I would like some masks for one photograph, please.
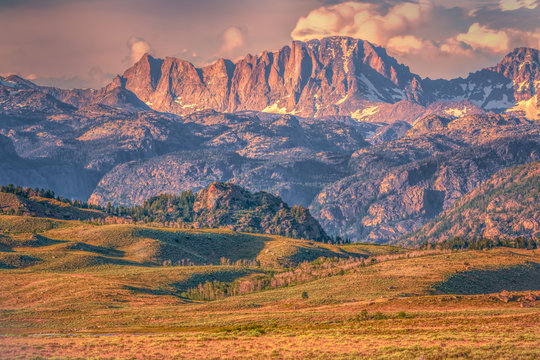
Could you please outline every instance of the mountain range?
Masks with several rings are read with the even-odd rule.
[[[296,41],[275,52],[265,52],[233,62],[221,59],[209,66],[198,68],[186,61],[173,58],[157,59],[148,54],[102,89],[61,89],[37,85],[17,76],[0,77],[0,183],[49,188],[64,196],[100,204],[133,205],[160,194],[202,189],[214,182],[232,182],[253,191],[267,191],[281,196],[286,203],[307,206],[329,235],[340,235],[359,241],[392,242],[429,222],[502,169],[538,160],[540,156],[539,107],[540,62],[537,49],[517,48],[495,65],[453,80],[421,78],[389,55],[384,49],[365,41],[342,36],[305,42]]]
[[[508,54],[496,65],[471,73],[467,77],[448,80],[422,78],[387,54],[386,50],[363,40],[336,36],[307,42],[297,41],[274,52],[265,51],[257,56],[249,55],[235,62],[223,58],[210,65],[199,68],[187,61],[170,57],[161,60],[146,53],[140,60],[100,90],[84,89],[67,90],[40,86],[14,76],[2,79],[0,94],[9,92],[11,88],[29,88],[48,94],[65,103],[78,107],[99,103],[134,110],[153,110],[181,115],[209,109],[221,112],[258,111],[312,117],[343,115],[366,121],[411,120],[411,117],[435,113],[442,115],[456,116],[490,111],[518,113],[532,119],[538,118],[538,102],[537,89],[540,83],[540,66],[537,48],[517,48]]]

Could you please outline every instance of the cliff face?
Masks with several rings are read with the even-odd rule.
[[[540,83],[540,66],[539,53],[538,49],[526,48],[518,48],[505,56],[500,63],[488,69],[502,75],[505,77],[512,80],[515,100],[520,101],[527,100],[536,94]]]
[[[209,108],[219,111],[253,110],[314,116],[341,114],[350,114],[370,102],[395,102],[406,99],[422,99],[420,80],[417,76],[410,73],[409,69],[387,55],[386,51],[367,42],[345,37],[334,37],[306,42],[297,41],[275,52],[264,52],[258,56],[249,55],[235,63],[222,59],[211,65],[198,69],[188,62],[173,58],[159,60],[147,55],[123,74],[122,79],[125,83],[125,88],[133,93],[153,109],[181,114],[186,114]]]
[[[413,233],[403,239],[403,243],[419,244],[425,241],[438,242],[457,236],[469,239],[475,238],[510,239],[520,236],[536,238],[540,237],[540,213],[537,208],[540,201],[540,162],[536,161],[525,165],[508,168],[493,175],[484,184],[468,193],[437,217]]]

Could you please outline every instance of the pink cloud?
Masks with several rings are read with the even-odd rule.
[[[227,55],[231,54],[236,50],[244,46],[245,42],[244,35],[243,31],[239,28],[235,26],[228,27],[223,33],[222,36],[223,43],[221,47],[221,53]]]
[[[503,11],[510,11],[517,10],[523,8],[529,9],[530,10],[535,9],[538,5],[538,1],[536,0],[500,0],[499,5],[500,9]]]
[[[132,37],[128,40],[127,44],[130,51],[130,59],[132,63],[136,62],[146,53],[151,52],[151,45],[142,38],[136,37]]]
[[[509,50],[509,38],[505,31],[501,30],[494,30],[482,25],[478,23],[474,23],[469,28],[467,33],[462,33],[457,35],[456,39],[467,44],[476,50],[480,49],[486,51],[496,53],[505,52]]]
[[[335,35],[344,35],[363,39],[379,45],[386,45],[390,39],[399,36],[413,28],[420,26],[433,7],[429,0],[421,0],[415,3],[403,3],[393,6],[385,13],[380,5],[370,3],[354,2],[347,2],[329,6],[324,6],[311,11],[307,16],[300,18],[291,34],[292,38],[296,40],[304,40]]]

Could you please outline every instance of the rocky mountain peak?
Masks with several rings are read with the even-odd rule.
[[[540,85],[540,68],[539,53],[537,49],[527,48],[523,47],[521,48],[517,48],[505,56],[500,63],[489,69],[501,74],[513,81],[516,100],[520,101],[529,99],[536,94],[536,90]]]
[[[220,183],[212,183],[206,189],[202,189],[198,195],[197,200],[194,205],[194,211],[199,212],[204,210],[209,211],[214,211],[221,208],[221,209],[228,208],[226,209],[237,210],[242,209],[247,207],[249,201],[250,193],[246,190],[234,184]]]
[[[381,101],[393,103],[404,99],[408,96],[404,89],[414,78],[407,67],[400,64],[383,49],[359,39],[335,36],[318,40],[297,41],[274,52],[265,51],[258,56],[248,55],[235,63],[226,59],[221,59],[210,65],[199,68],[187,61],[174,58],[156,59],[147,54],[123,74],[126,89],[132,92],[154,110],[169,112],[183,115],[206,109],[231,112],[246,110],[255,110],[273,113],[286,113],[304,116],[350,115],[367,101]],[[413,97],[418,98],[417,89],[412,88]]]
[[[142,100],[146,102],[150,96],[156,89],[161,77],[161,68],[163,64],[163,60],[153,58],[150,54],[146,53],[134,65],[125,71],[122,77],[125,81],[125,87],[131,90]]]
[[[506,55],[496,67],[502,68],[507,67],[518,67],[522,64],[531,64],[540,65],[539,58],[539,50],[525,47],[515,48],[515,49]]]

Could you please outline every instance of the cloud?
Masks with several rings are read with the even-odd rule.
[[[390,49],[399,54],[412,53],[419,53],[433,46],[431,42],[417,37],[412,35],[406,35],[404,36],[396,36],[389,39],[386,45],[386,47]]]
[[[336,35],[344,35],[363,39],[379,45],[386,45],[389,39],[399,36],[413,28],[420,26],[427,17],[432,8],[431,2],[427,0],[402,3],[386,8],[379,4],[360,2],[347,2],[339,4],[321,7],[312,11],[306,16],[299,19],[291,34],[292,38],[296,40],[305,40]]]
[[[523,8],[531,10],[536,8],[538,5],[538,1],[536,0],[500,0],[499,5],[500,9],[503,11],[512,11],[517,10]]]
[[[456,39],[470,45],[475,50],[479,49],[490,52],[497,53],[508,51],[509,47],[509,38],[506,32],[502,30],[494,30],[482,25],[478,23],[474,23],[469,28],[467,33],[457,34]]]
[[[132,64],[138,61],[145,53],[149,53],[152,49],[149,43],[144,40],[144,38],[136,37],[132,37],[128,40],[127,45],[130,51],[130,59]]]
[[[439,44],[439,48],[443,56],[456,56],[454,55],[462,56],[466,56],[470,57],[474,56],[474,51],[471,46],[463,42],[459,41],[455,38],[450,38]]]
[[[228,55],[232,53],[236,50],[242,47],[245,43],[244,32],[239,28],[235,26],[231,26],[224,30],[222,37],[223,43],[221,47],[221,53]]]
[[[523,31],[511,29],[507,31],[511,39],[511,44],[519,44],[519,46],[524,46],[533,48],[540,49],[540,27],[530,32],[528,31]]]

